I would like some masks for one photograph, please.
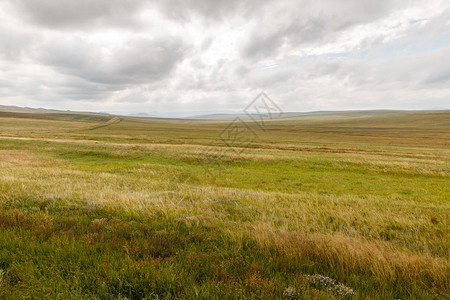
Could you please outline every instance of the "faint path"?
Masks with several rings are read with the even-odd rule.
[[[112,118],[106,122],[101,124],[97,125],[82,129],[78,129],[81,130],[93,130],[106,127],[112,125],[120,123],[123,120],[119,117],[114,117]]]

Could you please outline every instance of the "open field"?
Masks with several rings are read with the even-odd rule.
[[[343,298],[366,299],[445,299],[449,297],[450,252],[450,111],[390,112],[374,114],[353,113],[275,120],[266,123],[263,130],[250,121],[247,125],[258,136],[240,152],[227,146],[220,136],[230,121],[169,120],[109,117],[100,115],[0,113],[0,298],[108,299],[324,299]],[[322,274],[343,284],[337,289],[328,289],[305,275]],[[218,164],[209,167],[207,149],[223,154]],[[344,285],[354,290],[354,295],[343,296]],[[290,286],[294,292],[290,298],[285,293]]]

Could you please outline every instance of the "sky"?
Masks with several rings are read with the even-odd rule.
[[[185,114],[224,112],[241,112],[262,90],[284,111],[450,108],[450,1],[446,0],[339,0],[213,0],[94,0],[0,0],[0,105],[8,105],[116,113]]]

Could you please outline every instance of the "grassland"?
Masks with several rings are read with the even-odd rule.
[[[219,136],[229,122],[116,118],[99,115],[0,113],[0,298],[105,299],[293,299],[331,299],[344,297],[310,281],[306,275],[318,274],[332,278],[355,291],[354,299],[445,299],[449,298],[450,132],[450,111],[332,115],[268,121],[262,130],[253,123],[247,123],[258,136],[243,149],[230,149]],[[210,165],[207,149],[221,152],[220,164]],[[285,291],[291,287],[295,292],[288,296]]]

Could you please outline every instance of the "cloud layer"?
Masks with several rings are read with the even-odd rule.
[[[80,110],[107,111],[125,113],[142,112],[239,111],[263,89],[286,111],[387,108],[404,109],[421,109],[449,106],[450,93],[450,4],[446,1],[392,0],[368,1],[355,0],[291,1],[284,0],[244,1],[171,0],[150,2],[141,0],[58,1],[48,0],[0,1],[0,104]]]

